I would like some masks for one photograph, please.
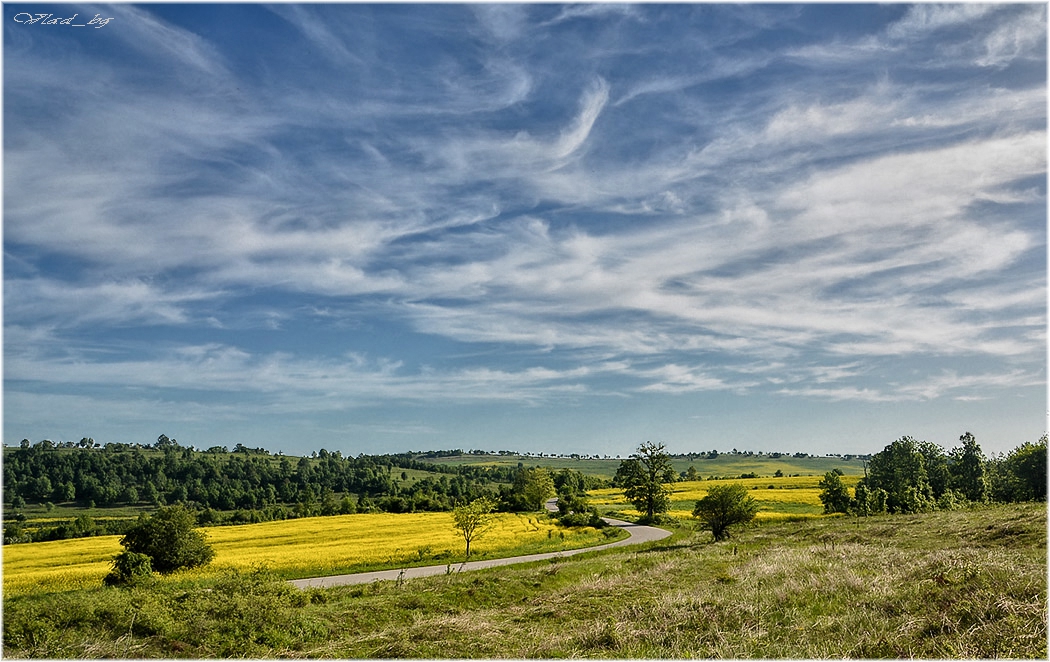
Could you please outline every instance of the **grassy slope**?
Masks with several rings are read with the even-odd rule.
[[[1030,504],[964,511],[861,519],[837,518],[756,526],[725,543],[709,544],[710,535],[683,527],[669,540],[646,548],[600,552],[565,560],[407,582],[300,592],[257,578],[231,580],[208,589],[196,586],[130,591],[108,590],[5,601],[5,655],[42,657],[277,656],[380,658],[405,657],[737,657],[760,658],[874,657],[978,658],[1047,656],[1046,505]]]

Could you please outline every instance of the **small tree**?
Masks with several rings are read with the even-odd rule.
[[[124,536],[120,542],[128,551],[146,555],[150,558],[152,569],[158,572],[165,573],[184,568],[190,568],[206,565],[214,558],[214,550],[207,543],[203,534],[195,529],[196,518],[192,512],[180,505],[162,507],[150,516],[142,515],[139,520]]]
[[[454,508],[452,514],[454,528],[458,530],[464,538],[466,547],[465,552],[465,560],[469,560],[471,543],[479,538],[493,526],[492,512],[497,504],[486,497],[481,497],[465,505]]]
[[[638,451],[628,459],[622,461],[613,482],[623,489],[625,498],[633,504],[638,511],[644,513],[645,520],[652,520],[655,514],[666,512],[670,504],[670,491],[663,483],[675,482],[676,474],[663,444],[657,444],[647,441],[639,447]]]
[[[758,506],[746,486],[738,484],[714,485],[708,491],[707,495],[697,502],[692,515],[711,528],[715,540],[720,541],[729,537],[729,527],[750,522],[757,512]]]
[[[841,472],[836,469],[826,473],[818,485],[822,490],[819,497],[824,506],[824,513],[845,513],[850,510],[851,498],[847,489],[841,480]]]
[[[520,488],[525,504],[532,510],[542,510],[545,501],[556,494],[554,481],[547,469],[540,467],[522,471],[520,475]]]

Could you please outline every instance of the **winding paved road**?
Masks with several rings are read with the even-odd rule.
[[[672,535],[668,530],[607,518],[603,518],[608,524],[625,529],[629,535],[626,539],[603,545],[577,549],[455,564],[451,566],[452,572],[461,572],[528,562],[568,557],[578,554],[628,545],[634,545],[662,539]],[[326,587],[356,584],[366,584],[376,581],[407,579],[446,574],[449,570],[449,565],[441,565],[407,568],[294,580],[288,582],[297,588],[318,587]],[[556,511],[555,498],[545,504],[548,510]]]

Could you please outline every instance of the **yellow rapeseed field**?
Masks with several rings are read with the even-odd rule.
[[[208,575],[229,567],[245,569],[262,564],[289,577],[351,572],[383,565],[394,567],[402,563],[437,563],[462,561],[464,544],[448,513],[385,514],[381,513],[308,518],[202,529],[217,553],[212,564],[204,568],[179,574],[184,577]],[[118,535],[79,539],[3,546],[3,588],[5,594],[71,590],[98,586],[110,569],[112,558],[121,551]],[[472,558],[484,555],[503,556],[588,546],[606,541],[602,533],[592,528],[562,529],[545,516],[496,514],[493,528],[472,544]]]
[[[696,501],[703,498],[711,486],[723,484],[740,484],[749,488],[751,496],[758,502],[759,510],[756,518],[762,520],[774,520],[807,516],[820,516],[824,509],[819,497],[821,490],[818,485],[823,476],[798,476],[794,477],[779,477],[680,482],[671,484],[671,506],[667,514],[683,518],[690,517]],[[590,491],[588,495],[592,504],[597,505],[625,506],[624,510],[633,510],[624,498],[622,490],[615,488]],[[862,476],[842,476],[842,483],[848,487],[854,487]]]
[[[98,586],[109,571],[112,558],[122,550],[119,536],[101,536],[89,538],[9,545],[3,545],[3,591],[5,595],[33,592],[37,590],[58,591],[79,589]]]

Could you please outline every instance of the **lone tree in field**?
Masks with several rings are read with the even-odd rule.
[[[846,513],[850,511],[852,501],[847,488],[841,481],[842,472],[837,469],[826,473],[818,485],[822,490],[819,497],[824,506],[824,513]]]
[[[651,521],[656,514],[666,512],[670,504],[670,489],[663,484],[674,482],[677,476],[671,464],[669,455],[665,451],[665,446],[647,441],[639,447],[637,452],[628,459],[622,461],[615,475],[614,484],[623,489],[625,498],[633,504],[638,511],[644,513],[645,520]]]
[[[757,512],[758,506],[746,487],[739,484],[715,485],[709,489],[707,495],[697,502],[692,515],[711,528],[715,540],[720,541],[729,537],[729,527],[750,522]]]
[[[168,573],[179,569],[196,567],[206,565],[214,558],[214,550],[207,543],[203,534],[195,529],[196,521],[194,514],[181,505],[162,507],[150,516],[141,515],[138,521],[124,536],[120,542],[127,551],[148,556],[152,570],[162,573]]]
[[[454,526],[462,535],[466,543],[465,560],[469,560],[471,543],[493,527],[492,514],[496,504],[486,497],[481,497],[465,505],[454,508],[452,512]]]

